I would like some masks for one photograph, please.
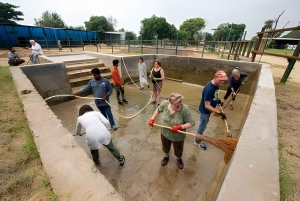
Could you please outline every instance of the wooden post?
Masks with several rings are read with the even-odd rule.
[[[261,43],[262,39],[264,33],[260,33],[262,32],[266,31],[265,30],[264,26],[261,31],[258,35],[258,39],[256,44],[254,50],[258,51],[259,48]],[[251,62],[254,62],[255,60],[256,55],[254,52],[252,55]]]
[[[248,42],[244,42],[244,45],[242,55],[243,57],[245,55],[246,49],[248,45]]]
[[[243,46],[245,43],[244,42],[240,42],[240,46],[239,49],[238,54],[241,55],[243,47]]]
[[[251,50],[254,44],[254,41],[251,41],[249,45],[249,46],[246,57],[249,57],[250,56]]]
[[[238,54],[241,43],[239,42],[238,41],[237,46],[234,56],[234,60],[236,60],[237,54]]]
[[[282,78],[280,82],[285,83],[287,80],[295,64],[296,60],[291,60],[288,65]],[[299,41],[295,50],[293,54],[293,56],[298,57],[300,52],[300,41]]]
[[[234,42],[231,42],[230,48],[228,54],[227,60],[231,59],[230,58],[231,53],[233,48]]]

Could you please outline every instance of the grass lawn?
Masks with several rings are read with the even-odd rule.
[[[284,54],[292,56],[294,52],[294,50],[280,49],[266,49],[265,52],[274,53],[280,54]]]

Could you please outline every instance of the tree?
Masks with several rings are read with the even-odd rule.
[[[51,13],[49,11],[45,11],[44,13],[43,11],[41,18],[38,19],[34,18],[35,24],[37,26],[45,27],[62,28],[66,28],[67,26],[63,20],[62,19],[60,15],[55,12]]]
[[[275,21],[270,19],[270,20],[265,21],[264,24],[264,28],[267,30],[273,29],[272,28]]]
[[[83,26],[68,26],[69,29],[81,30],[85,30],[85,27]]]
[[[121,32],[125,32],[126,41],[127,40],[136,40],[137,38],[136,34],[132,31],[128,31],[123,28],[122,28],[117,31]]]
[[[143,40],[152,40],[156,39],[156,36],[158,40],[164,39],[175,39],[176,35],[176,30],[175,26],[168,23],[165,18],[161,17],[158,17],[154,15],[150,18],[146,18],[141,21],[141,29],[139,33]]]
[[[190,18],[192,19],[185,20],[180,26],[180,30],[183,31],[184,31],[189,34],[189,39],[194,39],[194,35],[196,35],[198,31],[201,31],[204,27],[205,29],[205,23],[204,19],[200,18]]]
[[[18,11],[15,9],[20,7],[18,6],[7,3],[4,3],[0,2],[0,23],[17,24],[16,21],[22,21],[25,19],[21,18],[20,17],[20,16],[24,16],[23,12],[19,11]]]
[[[85,21],[84,23],[85,23],[86,30],[91,31],[105,32],[108,31],[114,31],[113,27],[111,25],[104,16],[91,16],[89,21]]]
[[[227,23],[223,23],[218,26],[216,31],[214,32],[213,37],[214,40],[227,40],[232,41],[241,39],[242,35],[243,34],[246,27],[246,25],[244,24],[236,24],[232,23],[232,24]]]
[[[111,16],[105,18],[107,19],[107,20],[110,25],[115,32],[116,29],[118,24],[118,20],[115,18]]]

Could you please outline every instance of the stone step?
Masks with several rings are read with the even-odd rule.
[[[95,63],[87,63],[79,64],[65,65],[67,70],[68,71],[72,71],[86,69],[90,69],[90,70],[94,68],[98,68],[106,66],[104,64],[104,63],[97,62]]]
[[[66,65],[74,65],[79,64],[94,63],[98,63],[99,61],[100,60],[96,58],[92,58],[90,59],[82,59],[74,60],[64,61],[63,63]]]
[[[70,83],[80,82],[83,81],[87,80],[88,81],[92,79],[93,77],[94,76],[91,75],[87,76],[76,78],[69,79]],[[101,76],[107,78],[105,79],[110,79],[111,77],[111,72],[107,73],[102,73]]]
[[[82,77],[91,76],[91,69],[81,69],[79,70],[75,70],[69,71],[67,72],[69,79],[78,78]],[[99,69],[101,73],[101,75],[105,73],[110,73],[110,68],[108,67],[100,67]]]

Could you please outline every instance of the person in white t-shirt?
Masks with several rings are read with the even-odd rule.
[[[100,164],[99,158],[99,154],[98,149],[103,145],[109,150],[114,157],[118,159],[120,166],[123,166],[125,162],[125,158],[114,145],[112,141],[110,131],[109,133],[108,128],[110,128],[110,124],[108,120],[98,111],[94,111],[92,107],[88,105],[83,105],[79,110],[79,116],[77,120],[76,131],[74,135],[82,135],[81,132],[82,126],[86,132],[86,141],[89,147],[94,161],[97,165]]]
[[[29,41],[32,46],[31,48],[32,52],[29,56],[31,63],[35,64],[37,63],[37,59],[38,55],[43,55],[43,52],[40,45],[33,40],[31,40]]]

